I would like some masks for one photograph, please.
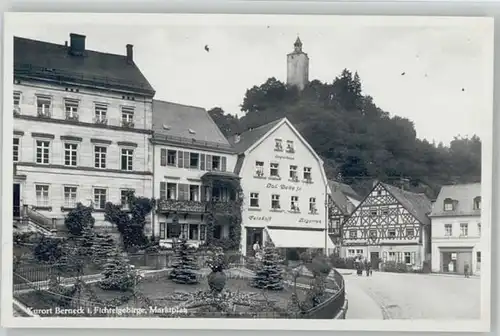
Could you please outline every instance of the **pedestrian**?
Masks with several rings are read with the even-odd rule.
[[[466,263],[464,266],[464,272],[465,278],[469,278],[470,274],[469,276],[469,264]]]
[[[365,266],[364,264],[365,268],[366,276],[370,276],[371,275],[370,273],[371,267],[369,266],[371,266],[369,261],[366,258],[365,261]]]
[[[253,245],[254,256],[257,257],[258,252],[260,249],[259,241],[257,239]]]

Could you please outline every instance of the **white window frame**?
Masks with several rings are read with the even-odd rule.
[[[453,201],[445,200],[443,205],[444,209],[444,211],[454,211],[454,205]]]
[[[299,197],[297,196],[291,196],[290,199],[290,210],[293,211],[298,212],[300,211],[299,202]]]
[[[363,254],[363,249],[356,249],[356,254],[359,255],[363,255],[364,253]]]
[[[176,167],[177,165],[178,155],[177,150],[167,149],[166,156],[166,164],[167,166]],[[173,163],[169,162],[169,158],[170,158],[172,157],[174,158]],[[173,152],[173,156],[172,156],[168,154],[172,154]]]
[[[468,225],[469,227],[468,223],[460,223],[460,237],[468,237]]]
[[[13,162],[20,162],[21,160],[21,142],[22,140],[20,136],[14,136],[13,139]],[[18,143],[16,144],[15,145],[16,139]],[[16,161],[15,156],[17,156],[17,160]]]
[[[271,209],[276,210],[280,210],[281,208],[280,199],[280,195],[278,194],[272,194],[271,197]]]
[[[35,146],[34,157],[35,155],[35,163],[38,164],[48,165],[52,162],[51,158],[52,150],[52,141],[51,139],[41,138],[34,138]],[[41,159],[42,157],[42,162],[38,162],[38,141],[49,143],[47,147],[43,146],[42,147],[42,154]],[[44,162],[44,149],[48,151],[48,162]]]
[[[75,142],[69,142],[65,141],[67,142],[63,142],[63,156],[64,154],[63,161],[63,165],[65,166],[72,167],[76,167],[78,166],[79,158],[79,143]],[[69,150],[70,160],[68,165],[66,161],[66,156]],[[68,149],[67,146],[75,146],[74,150],[73,148]],[[74,163],[73,160],[73,153],[74,155]]]
[[[275,143],[274,150],[277,151],[283,151],[283,143],[282,139],[278,138],[275,139]]]
[[[178,194],[179,196],[178,189],[178,183],[172,182],[166,182],[165,189],[165,199],[176,200],[178,199]],[[170,195],[172,197],[169,197],[169,191],[171,189],[173,190],[173,195]],[[168,187],[173,185],[175,187],[171,188]]]
[[[390,238],[396,238],[397,234],[396,230],[394,229],[388,229],[387,237]],[[394,235],[391,235],[391,232],[394,232]]]
[[[357,230],[349,230],[349,239],[353,239],[357,238],[358,234]]]
[[[449,224],[444,224],[444,233],[445,237],[451,237],[453,234],[453,225],[448,223]]]
[[[121,147],[120,150],[120,170],[125,171],[133,171],[134,165],[133,166],[134,156],[134,148],[125,147]],[[125,170],[123,167],[123,160],[124,156],[125,156],[127,160]],[[126,152],[123,151],[128,151]]]
[[[312,214],[314,214],[318,212],[318,210],[316,206],[316,197],[310,197],[309,200],[309,212]]]
[[[200,202],[201,187],[200,185],[194,184],[189,184],[188,191],[188,196],[189,200],[198,202],[199,200]],[[192,188],[195,189],[196,189],[196,193],[192,194]],[[194,199],[191,198],[192,195],[194,195]]]
[[[303,170],[303,179],[307,181],[312,181],[312,168],[310,167],[304,167]]]
[[[289,168],[289,176],[290,180],[294,181],[298,181],[298,176],[297,172],[298,170],[298,166],[296,165],[290,165]]]
[[[39,207],[49,207],[50,205],[50,184],[39,183],[35,183],[35,196],[36,206]],[[40,196],[39,198],[39,190],[41,191]],[[40,189],[37,187],[41,187]]]
[[[412,231],[412,235],[411,235],[414,239],[415,237],[415,229],[411,228],[407,228],[405,231],[406,236],[410,236],[408,232],[411,231]]]
[[[388,253],[388,261],[396,261],[396,252],[390,251]]]
[[[63,195],[64,207],[69,209],[70,208],[75,208],[78,201],[78,186],[74,185],[63,185]]]
[[[129,127],[134,127],[135,108],[131,106],[121,106],[120,113],[121,111],[121,122],[122,126]]]
[[[64,98],[64,104],[65,118],[68,120],[78,120],[79,116],[79,100],[70,98]]]
[[[95,209],[102,210],[104,210],[105,205],[108,201],[109,203],[109,195],[108,188],[104,187],[93,187],[92,192],[92,198]],[[100,206],[101,200],[97,201],[97,196],[96,191],[100,190],[98,191],[104,191],[105,202],[103,207]]]
[[[99,144],[94,144],[94,150],[93,148],[94,154],[94,168],[103,169],[107,169],[107,161],[108,147],[107,145]],[[98,153],[97,148],[104,148],[104,153],[100,151]],[[102,167],[102,162],[104,161],[104,167]],[[98,160],[99,165],[96,165],[96,164]],[[98,154],[99,156],[97,159]]]
[[[271,162],[270,165],[270,177],[279,178],[279,163]],[[273,170],[276,173],[274,174],[273,175]]]
[[[294,142],[291,140],[287,140],[286,143],[287,144],[286,147],[286,152],[289,153],[294,153],[295,151]]]
[[[348,249],[348,256],[350,257],[354,257],[355,255],[355,249]]]
[[[212,155],[212,165],[211,170],[214,171],[221,171],[222,165],[222,156],[216,155]],[[200,167],[200,156],[198,153],[198,167]],[[218,162],[218,167],[215,167],[215,163]],[[215,159],[218,158],[218,161]]]
[[[125,210],[130,210],[128,204],[128,200],[125,196],[125,203],[124,200],[124,193],[127,192],[131,192],[129,191],[135,192],[135,189],[131,188],[122,188],[124,189],[120,189],[120,204],[122,205],[122,209]]]
[[[94,122],[98,124],[107,124],[108,106],[108,104],[104,103],[95,102],[94,105]]]
[[[249,207],[252,208],[259,208],[260,206],[259,197],[259,193],[257,192],[251,192],[250,194],[250,198]],[[252,205],[252,201],[256,201],[256,205]]]
[[[262,177],[265,175],[264,168],[265,170],[264,165],[265,165],[263,161],[256,161],[255,164],[255,172],[256,176],[261,177]]]
[[[51,96],[45,95],[36,95],[35,102],[37,110],[37,115],[39,116],[43,116],[50,117],[51,115],[52,107],[53,103],[52,105],[53,100]],[[44,101],[46,103],[48,102],[48,104],[44,104],[43,105]],[[38,104],[41,102],[42,104]]]

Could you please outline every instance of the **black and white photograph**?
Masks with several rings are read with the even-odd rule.
[[[488,331],[490,322],[493,71],[493,18],[168,14],[9,13],[5,18],[4,53],[3,186],[10,199],[3,199],[2,252],[2,320],[10,326],[86,328],[90,317],[94,327],[127,328],[359,330]]]

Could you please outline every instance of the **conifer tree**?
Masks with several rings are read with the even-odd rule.
[[[179,244],[175,245],[176,262],[173,267],[173,268],[168,277],[173,281],[177,283],[188,284],[195,284],[199,282],[196,271],[198,268],[196,260],[194,255],[194,251],[187,243],[186,239],[182,239]]]
[[[102,273],[104,277],[100,284],[100,288],[108,290],[117,290],[126,291],[133,287],[138,279],[135,271],[128,262],[128,261],[122,254],[120,250],[117,247],[108,253],[109,256],[107,261],[104,265],[104,269]]]
[[[281,265],[280,267],[281,258],[272,244],[268,243],[264,249],[263,260],[259,264],[255,275],[252,281],[253,286],[261,289],[278,290],[283,290],[284,287],[283,282],[283,271]]]
[[[114,253],[117,247],[115,241],[110,234],[104,233],[102,234],[96,234],[93,238],[93,242],[91,246],[91,254],[93,259],[96,264],[101,265],[105,264],[110,254]]]

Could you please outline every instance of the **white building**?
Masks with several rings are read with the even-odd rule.
[[[463,273],[465,264],[469,264],[469,271],[479,274],[481,267],[481,183],[469,184],[443,186],[433,206],[431,215],[432,235],[432,271],[437,272]]]
[[[14,219],[46,230],[63,228],[64,217],[79,202],[88,204],[93,203],[95,208],[96,229],[113,228],[104,219],[103,209],[106,202],[127,204],[124,199],[127,190],[134,190],[138,196],[151,197],[153,172],[149,152],[149,138],[151,133],[152,101],[155,92],[134,62],[132,45],[124,46],[125,56],[89,50],[85,46],[85,35],[70,34],[70,44],[58,44],[16,37],[14,39],[14,78],[13,107],[14,119],[13,142],[14,178],[13,193]]]
[[[207,240],[207,227],[211,213],[215,210],[216,220],[212,234],[216,241],[227,239],[231,234],[231,223],[225,220],[224,210],[234,206],[237,195],[232,182],[240,179],[233,173],[237,157],[229,143],[205,109],[163,101],[153,100],[153,124],[154,134],[152,139],[154,162],[154,180],[153,193],[158,202],[157,210],[154,215],[153,236],[159,239],[162,246],[171,246],[173,239],[182,236],[186,238],[191,245],[199,245]]]
[[[269,238],[277,248],[316,248],[321,249],[334,247],[327,233],[327,217],[326,204],[328,187],[322,160],[287,119],[284,118],[247,131],[230,139],[239,155],[235,171],[240,176],[243,193],[242,220],[242,252],[246,255],[256,241],[263,245]]]

